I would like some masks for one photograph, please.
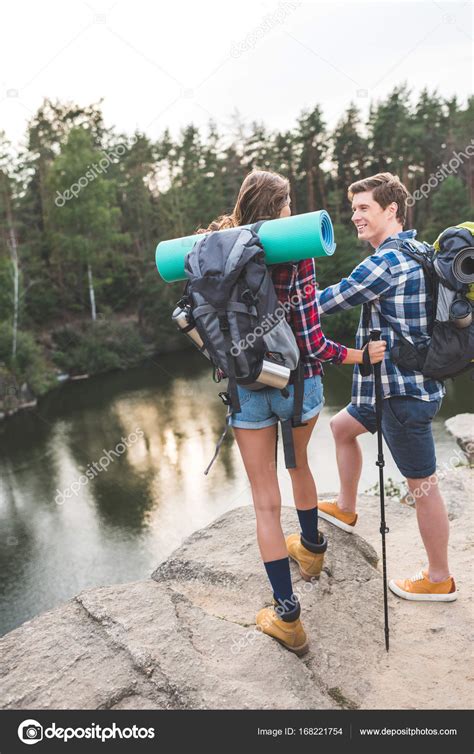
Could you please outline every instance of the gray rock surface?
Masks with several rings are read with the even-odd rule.
[[[300,659],[254,628],[255,613],[271,601],[271,592],[257,548],[253,507],[245,506],[226,513],[210,525],[192,535],[144,581],[86,590],[70,601],[27,622],[0,639],[0,696],[2,708],[33,709],[108,709],[335,708],[360,706],[370,689],[374,666],[385,654],[383,639],[382,583],[375,550],[357,535],[350,536],[321,522],[330,542],[321,579],[310,584],[301,580],[296,564],[292,563],[293,584],[302,604],[302,618],[311,643],[310,652]],[[286,534],[298,529],[295,508],[284,507],[281,520]]]
[[[450,433],[454,436],[458,444],[465,454],[470,465],[474,465],[474,414],[470,413],[463,413],[450,418],[445,422],[445,426]]]

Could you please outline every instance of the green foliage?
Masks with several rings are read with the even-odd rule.
[[[12,358],[12,332],[10,324],[2,323],[0,327],[0,359],[12,377],[13,381],[19,385],[26,383],[35,395],[39,396],[55,385],[55,376],[53,371],[48,367],[42,350],[30,333],[19,331],[17,335],[17,345],[16,356]]]
[[[206,133],[190,124],[174,137],[167,129],[155,143],[139,131],[130,138],[104,126],[100,103],[85,107],[45,100],[28,125],[24,148],[17,156],[0,133],[0,316],[4,346],[12,326],[14,309],[12,231],[17,241],[19,280],[19,350],[15,369],[37,386],[48,372],[30,333],[55,331],[55,362],[67,371],[91,373],[137,362],[145,344],[163,351],[183,342],[169,318],[183,284],[165,285],[154,266],[154,250],[159,240],[191,233],[233,208],[242,179],[252,166],[275,170],[289,177],[293,213],[325,207],[332,214],[338,250],[333,257],[316,261],[320,288],[337,282],[370,252],[359,244],[351,224],[347,188],[352,180],[386,169],[398,174],[412,194],[458,152],[465,155],[456,172],[443,180],[409,210],[407,226],[419,228],[419,237],[432,241],[447,226],[467,219],[474,200],[473,159],[464,150],[472,141],[474,97],[464,104],[424,90],[415,98],[404,83],[373,104],[366,122],[352,102],[333,129],[328,129],[322,109],[316,102],[294,117],[294,126],[279,133],[262,122],[244,123],[238,113],[233,113],[229,133],[221,133],[212,121]],[[326,335],[351,345],[360,312],[352,310],[323,319]],[[71,324],[64,335],[63,323],[82,323],[91,316],[94,296],[99,320],[90,326]],[[81,189],[64,202],[60,197],[78,183]],[[137,327],[113,324],[114,319],[136,320]],[[24,355],[38,366],[37,372],[26,367]]]
[[[77,327],[68,326],[53,332],[53,360],[58,367],[70,374],[94,374],[114,369],[135,366],[145,357],[145,346],[135,324],[104,320],[99,320]]]
[[[448,176],[440,185],[436,192],[432,202],[432,217],[428,225],[423,231],[423,238],[432,243],[445,228],[467,221],[472,215],[472,210],[469,205],[468,194],[467,188],[458,177],[452,176]]]
[[[73,128],[66,142],[50,169],[48,182],[49,192],[49,216],[55,260],[64,277],[66,271],[69,291],[81,286],[82,300],[86,297],[83,288],[88,286],[85,275],[86,267],[90,266],[94,272],[101,272],[106,259],[111,257],[120,243],[125,240],[119,232],[120,209],[114,205],[116,188],[113,181],[106,178],[106,171],[110,166],[110,159],[94,148],[91,134],[85,129]]]
[[[10,261],[6,258],[0,258],[0,321],[6,320],[10,318],[12,310],[12,270]]]
[[[159,351],[168,350],[175,344],[184,347],[185,341],[182,334],[178,332],[176,326],[171,319],[171,315],[176,303],[181,297],[184,285],[183,283],[166,284],[156,275],[155,270],[150,270],[144,279],[140,293],[140,306],[139,313],[141,329],[147,339]]]

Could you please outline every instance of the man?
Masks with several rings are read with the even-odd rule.
[[[362,346],[371,329],[380,329],[387,348],[381,369],[383,394],[382,427],[385,440],[400,471],[404,476],[415,502],[418,525],[427,555],[428,566],[413,577],[389,581],[389,588],[398,596],[410,600],[451,601],[457,599],[456,586],[448,566],[448,548],[449,526],[447,512],[438,487],[435,452],[431,422],[440,407],[445,390],[442,382],[425,378],[421,373],[398,368],[391,357],[392,349],[398,344],[400,334],[415,344],[428,339],[428,326],[432,312],[432,298],[426,289],[422,266],[400,250],[397,240],[408,239],[416,246],[416,230],[403,231],[406,214],[407,190],[397,177],[389,173],[382,173],[354,183],[349,187],[348,195],[352,203],[352,221],[356,227],[359,239],[370,243],[375,252],[356,267],[348,277],[320,292],[319,302],[322,313],[330,314],[366,303],[370,303],[370,321],[362,314],[356,338],[357,348]],[[373,375],[363,378],[357,365],[354,371],[351,403],[331,420],[331,426],[335,442],[341,489],[336,500],[319,502],[319,515],[347,532],[353,532],[357,520],[356,501],[363,457],[356,437],[366,432],[376,433],[374,384]]]

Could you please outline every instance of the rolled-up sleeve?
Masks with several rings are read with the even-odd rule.
[[[319,307],[316,296],[316,275],[313,258],[299,262],[293,289],[291,293],[291,321],[299,349],[305,360],[316,360],[338,364],[343,362],[347,354],[347,348],[341,344],[326,338],[321,328]]]

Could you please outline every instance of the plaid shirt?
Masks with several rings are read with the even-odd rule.
[[[322,313],[329,314],[354,307],[372,301],[370,328],[364,328],[362,313],[356,337],[356,347],[361,348],[369,336],[369,329],[380,329],[387,346],[381,370],[383,397],[406,395],[428,401],[436,400],[444,396],[445,390],[442,382],[426,378],[420,373],[399,368],[391,361],[390,350],[400,342],[400,334],[415,345],[429,340],[428,325],[432,312],[432,299],[425,287],[425,279],[421,265],[395,248],[386,247],[382,251],[377,250],[354,269],[350,275],[335,285],[328,287],[319,293],[319,303]],[[363,378],[357,365],[354,369],[351,403],[358,405],[374,403],[373,375]],[[410,239],[413,245],[422,247],[415,239],[416,230],[407,230],[388,238]]]
[[[296,264],[282,264],[271,267],[271,274],[279,303],[291,305],[285,306],[286,318],[293,330],[301,355],[301,359],[304,365],[304,378],[323,374],[322,361],[339,364],[345,359],[347,352],[346,347],[326,338],[321,328],[319,311],[316,296],[316,274],[313,258],[300,261]]]

